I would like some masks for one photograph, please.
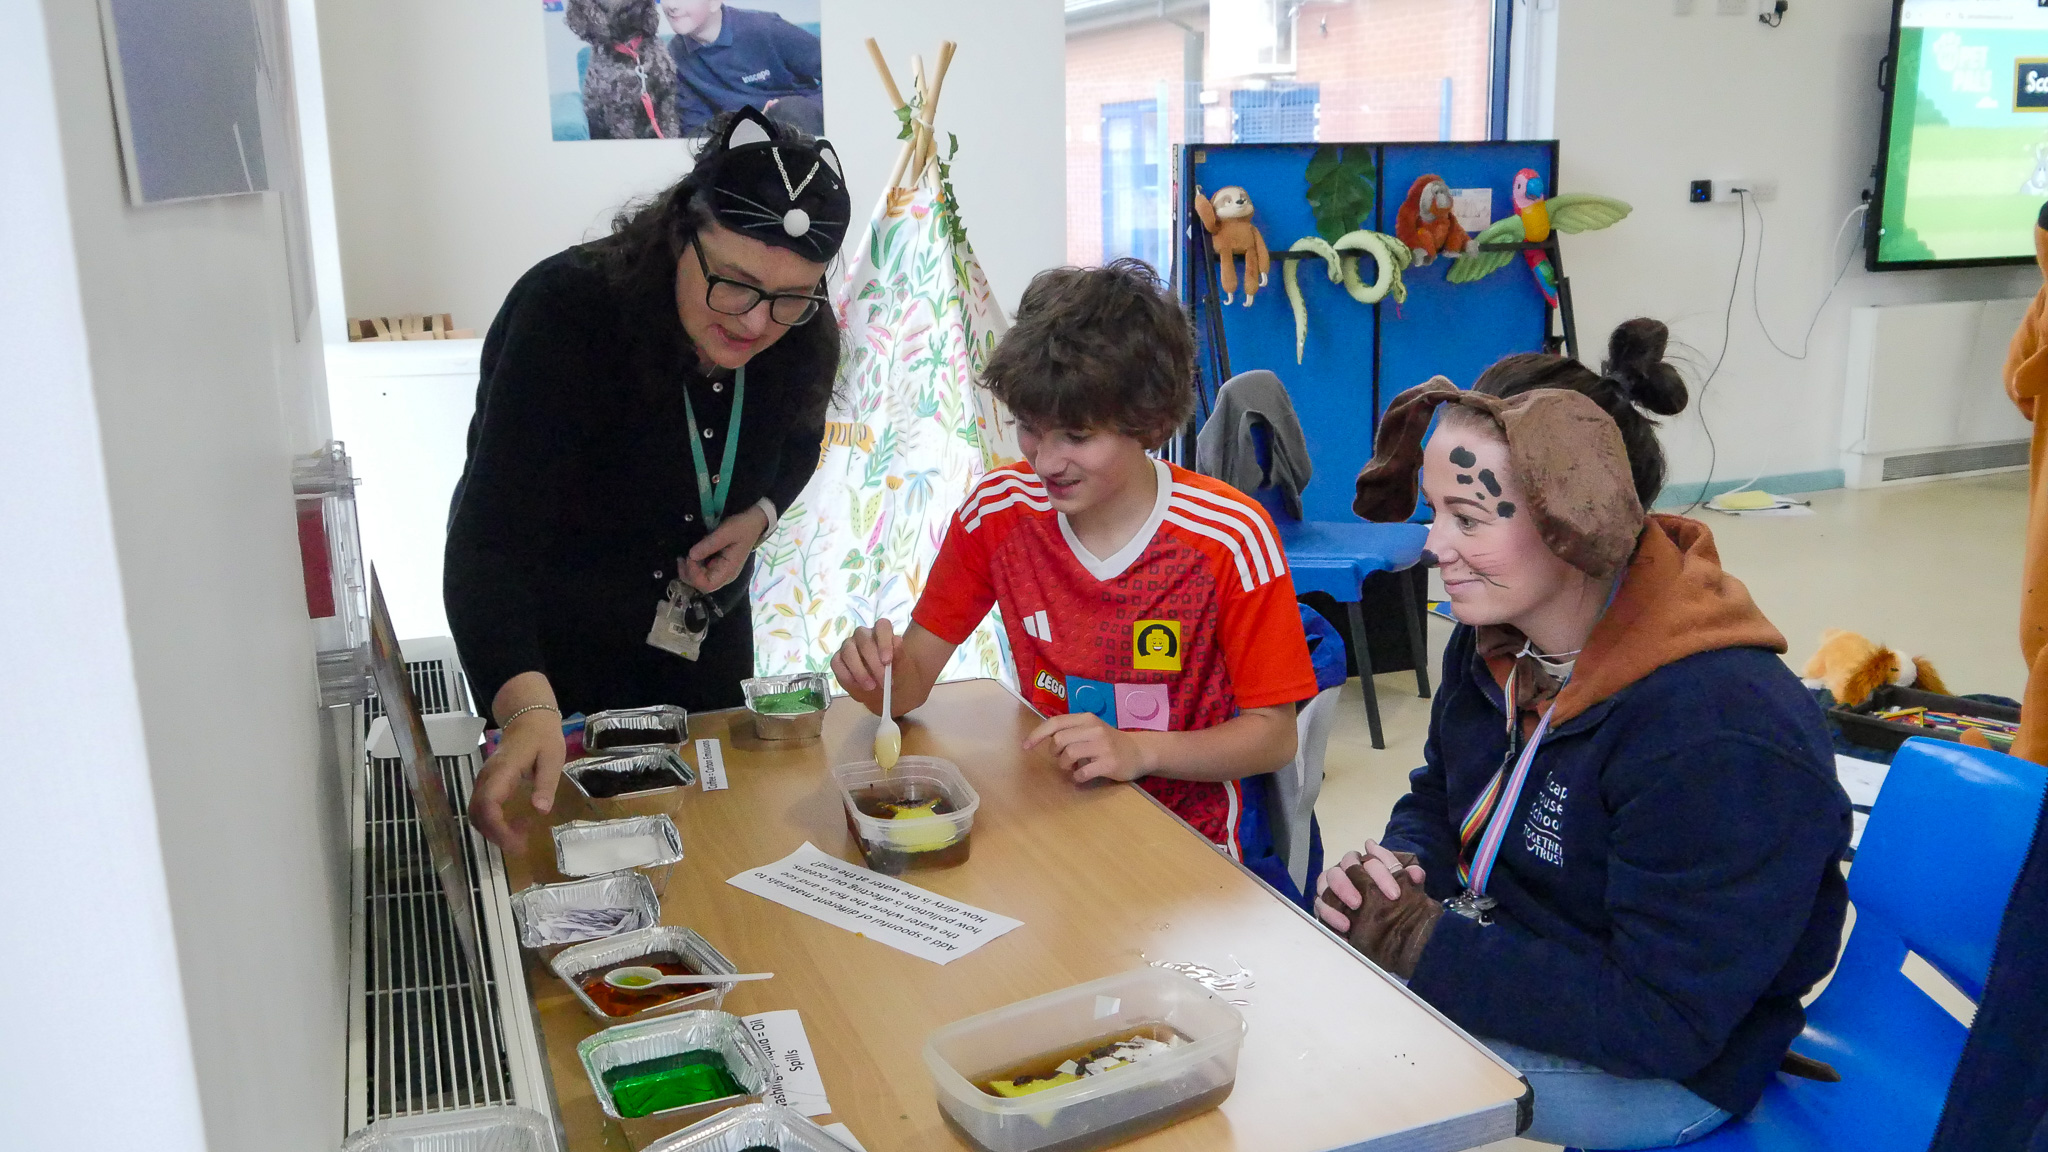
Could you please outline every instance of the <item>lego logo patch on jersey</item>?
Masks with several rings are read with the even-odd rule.
[[[1040,669],[1034,685],[1039,689],[1047,692],[1065,701],[1068,695],[1066,685],[1048,671]]]
[[[1181,670],[1181,641],[1180,622],[1171,620],[1138,620],[1133,625],[1133,665],[1135,669],[1177,672]]]

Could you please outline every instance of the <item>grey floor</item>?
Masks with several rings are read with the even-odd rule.
[[[1846,628],[1932,661],[1953,691],[2020,696],[2026,678],[2017,643],[2018,594],[2024,538],[2027,480],[2022,472],[1869,491],[1836,490],[1811,495],[1813,516],[1773,518],[1699,512],[1713,532],[1726,570],[1743,581],[1791,646],[1786,658],[1797,672],[1827,627]],[[1390,673],[1376,678],[1387,749],[1371,749],[1358,682],[1348,683],[1325,762],[1326,782],[1316,809],[1330,858],[1380,833],[1420,756],[1429,714],[1428,702],[1417,698],[1412,673]],[[1440,653],[1451,626],[1431,618],[1432,682],[1441,681]],[[1511,1140],[1490,1147],[1496,1150],[1547,1148],[1529,1141]]]

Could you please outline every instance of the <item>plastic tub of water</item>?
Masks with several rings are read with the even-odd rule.
[[[848,828],[870,869],[893,876],[911,870],[951,867],[968,860],[971,849],[971,832],[980,797],[953,762],[933,757],[902,756],[892,770],[885,771],[873,760],[840,765],[830,771],[842,794]]]
[[[1009,1005],[936,1029],[922,1051],[936,1086],[940,1110],[955,1133],[983,1152],[1085,1152],[1136,1138],[1217,1106],[1231,1093],[1246,1022],[1236,1009],[1208,989],[1183,976],[1153,968],[1141,968]],[[1070,1060],[1085,1066],[1089,1054],[1120,1040],[1142,1035],[1170,1046],[1116,1067],[1009,1098],[986,1086],[1001,1080],[1015,1090]]]

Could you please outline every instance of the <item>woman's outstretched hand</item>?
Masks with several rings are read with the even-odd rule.
[[[758,504],[727,518],[688,551],[681,573],[685,581],[704,593],[714,592],[728,584],[738,575],[748,556],[773,526]]]
[[[507,819],[504,809],[507,802],[523,788],[529,791],[532,810],[543,815],[551,811],[566,754],[566,744],[559,715],[550,709],[538,709],[519,716],[501,730],[498,747],[485,764],[475,784],[469,808],[472,824],[505,852],[522,849],[529,831],[528,821]]]

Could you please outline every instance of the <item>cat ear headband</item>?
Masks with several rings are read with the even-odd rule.
[[[850,203],[839,158],[828,140],[799,141],[757,109],[750,106],[738,110],[722,135],[710,141],[696,162],[716,218],[722,226],[767,244],[784,248],[818,263],[826,263],[839,251],[850,219]]]

